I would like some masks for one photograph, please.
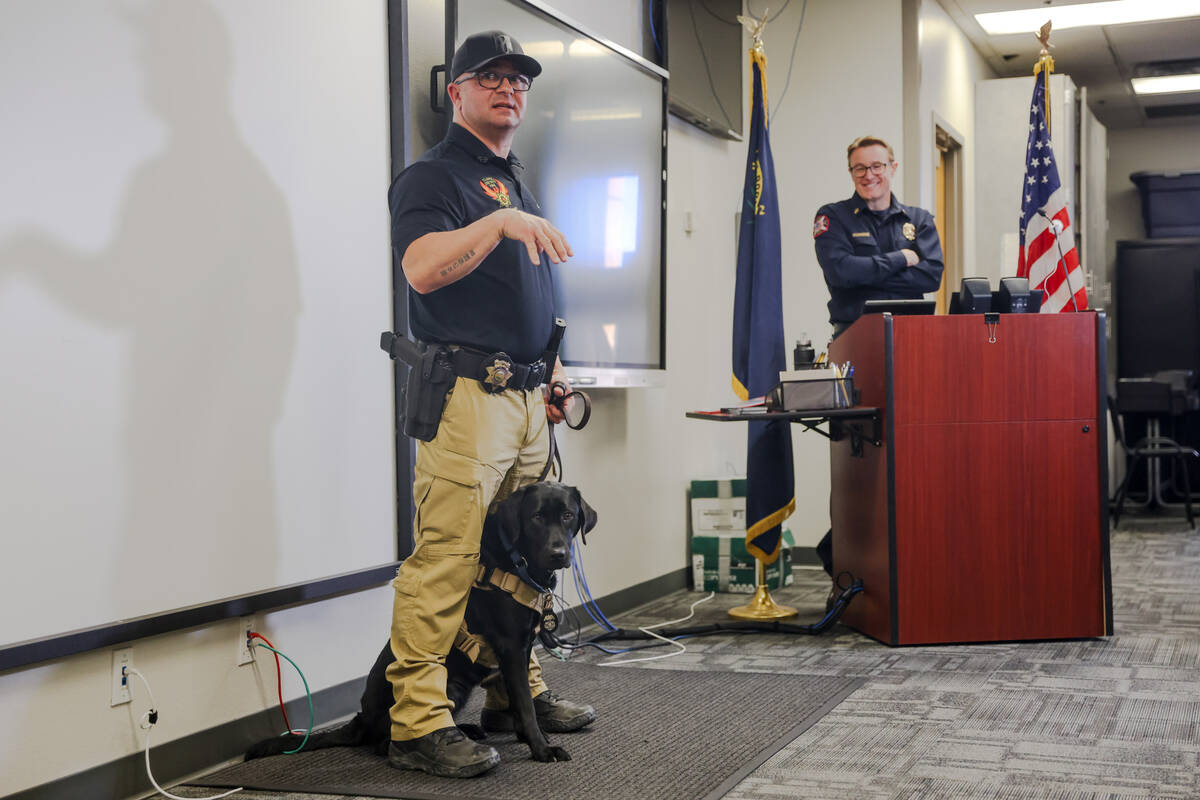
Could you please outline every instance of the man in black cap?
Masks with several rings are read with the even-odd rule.
[[[389,762],[397,768],[417,769],[447,777],[467,777],[484,772],[500,761],[495,749],[469,740],[455,726],[447,697],[445,660],[453,645],[467,652],[480,643],[460,628],[477,567],[483,520],[491,504],[539,478],[550,452],[546,420],[561,421],[561,411],[545,401],[546,380],[566,381],[560,362],[543,366],[540,360],[550,340],[555,321],[552,263],[561,263],[574,253],[562,233],[539,215],[539,206],[520,179],[521,165],[509,148],[524,113],[527,93],[542,67],[512,37],[495,30],[468,36],[453,56],[448,93],[455,112],[446,138],[397,176],[389,191],[393,244],[409,286],[409,322],[417,339],[446,345],[465,355],[455,359],[457,374],[434,439],[419,443],[414,471],[415,549],[397,573],[391,637],[394,662],[386,669],[394,694]],[[536,659],[530,659],[529,681],[540,726],[547,731],[574,731],[594,721],[595,709],[556,698],[544,685]],[[487,730],[512,730],[515,724],[501,680],[489,680],[481,723]],[[476,663],[495,665],[494,655],[485,646]],[[470,361],[474,369],[457,370],[462,361]]]

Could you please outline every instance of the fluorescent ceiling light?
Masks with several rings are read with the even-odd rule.
[[[1200,74],[1185,74],[1138,78],[1133,78],[1131,81],[1135,94],[1156,94],[1200,91]]]
[[[1058,6],[1044,6],[1020,10],[975,14],[976,20],[989,35],[1028,33],[1036,32],[1049,18],[1053,30],[1077,27],[1120,24],[1200,16],[1200,0],[1110,0],[1106,2],[1083,3]]]

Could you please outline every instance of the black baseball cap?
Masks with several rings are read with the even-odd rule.
[[[536,59],[524,54],[522,47],[514,38],[498,30],[477,33],[467,37],[454,53],[451,66],[451,81],[466,73],[477,71],[492,61],[502,58],[508,58],[521,73],[533,78],[541,73],[542,67]]]

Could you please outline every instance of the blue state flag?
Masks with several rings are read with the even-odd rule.
[[[765,82],[765,55],[752,49],[752,111],[746,173],[739,232],[733,330],[733,389],[742,400],[762,396],[779,381],[779,373],[786,368],[782,307],[780,223],[773,164],[768,135]],[[749,421],[748,426],[747,463],[746,549],[765,564],[773,563],[779,555],[782,522],[793,512],[795,504],[790,424],[784,421]]]

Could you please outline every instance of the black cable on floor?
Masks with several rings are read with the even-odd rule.
[[[775,621],[743,621],[718,623],[660,630],[660,635],[669,639],[731,633],[775,633],[819,635],[837,623],[854,596],[863,590],[862,581],[856,578],[851,578],[841,590],[823,618],[817,622],[809,625],[798,625]],[[594,637],[579,643],[575,647],[615,640],[640,640],[657,638],[640,630],[618,629],[601,633]]]

